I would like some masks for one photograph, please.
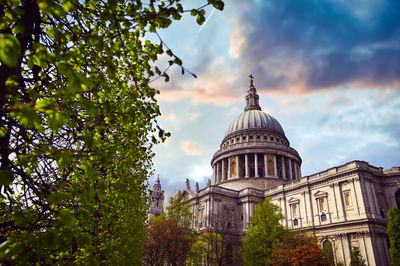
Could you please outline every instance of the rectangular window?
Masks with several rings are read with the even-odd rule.
[[[237,175],[236,169],[237,169],[236,165],[237,165],[236,157],[232,157],[230,161],[231,165],[230,166],[230,170],[231,176],[229,177],[236,177]]]
[[[257,136],[257,140],[260,140],[260,136]]]
[[[274,157],[270,155],[268,155],[267,158],[267,164],[268,176],[275,176],[274,158]]]
[[[204,208],[203,208],[199,210],[199,213],[198,220],[201,224],[204,217]]]
[[[352,205],[351,202],[351,198],[350,191],[344,191],[343,193],[344,203],[346,207],[350,207]]]
[[[326,211],[326,205],[325,198],[319,198],[318,200],[320,212],[325,211]]]
[[[250,136],[250,140],[254,139],[253,138],[253,136]]]
[[[296,217],[300,216],[298,214],[298,203],[294,204],[291,205],[292,215],[293,218]]]

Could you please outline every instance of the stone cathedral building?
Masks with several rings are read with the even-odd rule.
[[[368,265],[389,265],[388,240],[386,233],[387,221],[387,211],[393,206],[400,206],[400,167],[385,169],[373,166],[363,161],[352,161],[309,176],[301,176],[302,158],[290,144],[280,123],[272,116],[262,111],[259,105],[259,97],[253,83],[253,79],[251,75],[250,86],[245,97],[246,105],[243,113],[239,114],[229,125],[219,149],[212,157],[213,178],[204,189],[199,189],[198,183],[193,191],[187,179],[184,197],[190,203],[197,218],[200,231],[212,226],[212,218],[222,214],[229,214],[225,219],[233,244],[233,252],[239,248],[241,238],[247,230],[251,216],[257,204],[267,196],[272,197],[272,202],[279,206],[285,217],[280,223],[294,230],[308,230],[314,233],[322,246],[331,251],[331,255],[336,262],[342,261],[349,266],[352,247],[359,248]]]

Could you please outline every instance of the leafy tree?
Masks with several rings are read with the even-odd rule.
[[[208,251],[208,257],[207,258],[210,263],[220,265],[228,265],[232,263],[233,257],[233,245],[236,239],[232,238],[231,231],[237,231],[233,228],[234,226],[234,220],[233,211],[230,209],[224,209],[217,214],[211,214],[210,217],[206,217],[207,221],[205,228],[203,231],[202,236],[203,241],[206,243]]]
[[[179,191],[169,198],[169,203],[167,207],[166,206],[167,214],[170,217],[174,217],[178,219],[182,222],[186,223],[192,226],[193,227],[195,226],[194,222],[194,216],[191,210],[191,208],[190,204],[184,201],[184,199],[182,191]]]
[[[389,252],[391,260],[391,265],[400,265],[400,212],[398,208],[394,206],[389,210],[388,215],[388,219],[389,219],[388,223],[387,234],[388,234],[390,243]]]
[[[283,216],[280,211],[279,207],[270,202],[271,198],[267,197],[264,202],[257,205],[251,218],[251,224],[248,229],[247,235],[243,241],[242,254],[244,265],[270,265],[274,251],[282,246],[284,238],[288,233],[290,231],[279,223]]]
[[[188,256],[186,261],[187,265],[191,265],[189,266],[196,265],[209,265],[210,263],[207,259],[209,252],[209,247],[205,242],[201,235],[200,234],[193,244],[191,250],[188,252]]]
[[[167,208],[167,213],[150,219],[147,229],[147,233],[146,246],[144,260],[148,265],[163,265],[166,263],[173,265],[182,264],[189,255],[195,256],[198,254],[188,253],[192,250],[192,246],[197,239],[197,233],[193,226],[193,216],[190,210],[190,204],[185,202],[181,191],[179,191],[169,199],[169,204]]]
[[[316,238],[313,236],[309,236],[304,232],[291,232],[286,236],[283,244],[281,248],[274,251],[273,257],[272,262],[271,260],[272,265],[292,265],[296,266],[305,265],[323,265],[327,266],[330,265],[326,259],[324,252],[320,247],[317,242]]]
[[[358,247],[354,247],[352,251],[351,256],[350,266],[366,266],[365,260],[362,256]]]
[[[150,78],[160,74],[168,82],[168,75],[154,65],[159,55],[166,53],[171,59],[168,64],[181,66],[183,72],[182,62],[162,41],[155,43],[145,39],[148,32],[157,33],[157,29],[166,28],[188,11],[196,17],[199,24],[204,23],[204,6],[191,10],[184,10],[179,0],[140,2],[142,1],[56,0],[3,0],[0,5],[0,207],[0,262],[6,264],[24,263],[28,261],[34,264],[140,264],[144,247],[145,233],[147,176],[151,173],[152,159],[152,145],[164,140],[169,135],[157,125],[156,119],[160,112],[154,96],[159,92],[149,86]],[[209,0],[208,3],[219,9],[223,10],[223,2],[219,0]]]
[[[149,265],[165,265],[166,263],[169,265],[182,265],[185,261],[193,243],[195,240],[194,236],[188,224],[181,222],[178,218],[172,217],[167,217],[164,215],[163,215],[150,219],[147,231],[146,247],[144,259],[144,262]]]

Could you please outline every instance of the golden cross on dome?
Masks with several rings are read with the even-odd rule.
[[[250,86],[253,86],[253,82],[254,76],[251,74],[249,75],[250,79]]]

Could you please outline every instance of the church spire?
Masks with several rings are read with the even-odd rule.
[[[253,84],[253,80],[254,78],[252,74],[249,75],[250,79],[250,85],[245,98],[246,100],[246,106],[244,110],[246,111],[251,110],[261,110],[261,108],[259,105],[259,97],[257,93],[257,91]]]

